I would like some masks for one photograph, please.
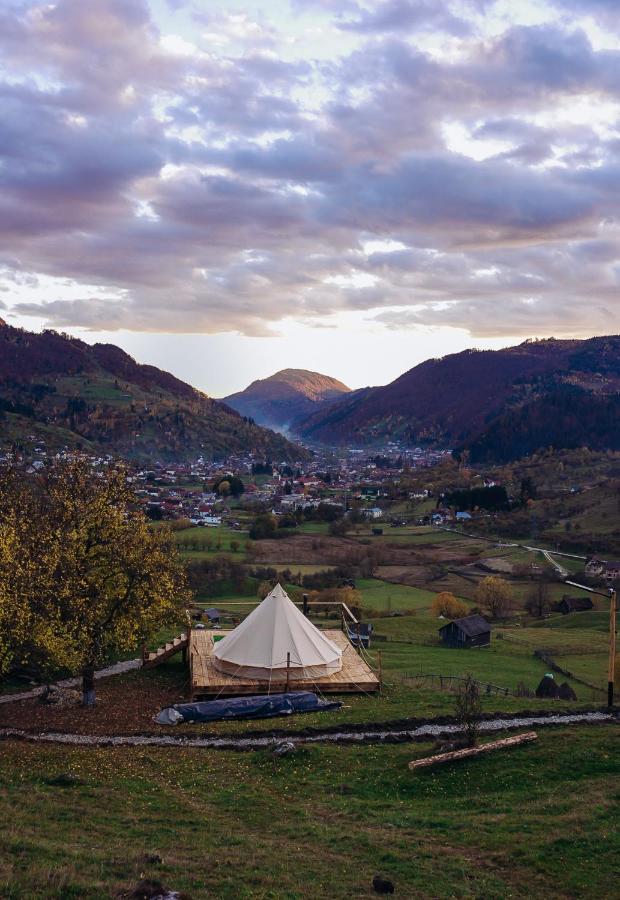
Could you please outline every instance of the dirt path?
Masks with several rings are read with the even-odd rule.
[[[119,662],[99,670],[95,674],[95,678],[98,679],[120,674],[140,667],[142,663],[141,659],[126,660],[128,661]],[[24,700],[34,699],[41,695],[46,689],[45,684],[25,692],[5,694],[0,696],[0,704],[4,704]],[[81,683],[81,678],[80,676],[62,680],[54,683],[54,687],[69,688],[79,687]]]
[[[0,728],[0,739],[15,739],[38,743],[101,747],[106,746],[147,746],[212,749],[217,750],[258,750],[272,747],[285,741],[300,744],[308,744],[325,742],[343,744],[378,743],[394,743],[429,740],[456,735],[462,730],[458,725],[439,722],[428,722],[412,730],[387,730],[375,731],[361,728],[357,731],[276,736],[268,734],[264,736],[196,737],[184,737],[180,735],[93,735],[54,733],[37,733],[11,728]],[[601,712],[531,716],[508,716],[487,720],[480,723],[480,731],[486,733],[522,728],[612,723],[620,721],[615,714]]]

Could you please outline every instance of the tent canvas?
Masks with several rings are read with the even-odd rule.
[[[342,668],[342,650],[311,623],[293,603],[279,583],[255,610],[214,648],[213,664],[220,671],[236,677],[270,681],[281,681],[287,678],[287,654],[290,654],[289,680],[306,680],[327,676],[337,672]]]

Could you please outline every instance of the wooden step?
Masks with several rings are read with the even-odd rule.
[[[187,633],[183,633],[179,636],[177,636],[163,646],[161,646],[154,651],[148,651],[143,661],[143,667],[147,667],[157,665],[184,648],[188,646],[188,637]]]

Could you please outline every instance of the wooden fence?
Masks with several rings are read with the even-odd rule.
[[[465,682],[466,678],[462,676],[447,675],[432,673],[390,672],[390,677],[396,680],[400,683],[417,687],[424,686],[437,687],[441,690],[451,690],[459,684]],[[491,683],[475,680],[481,694],[487,695],[510,696],[514,696],[514,693],[507,688]]]

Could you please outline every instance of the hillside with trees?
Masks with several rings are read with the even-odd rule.
[[[539,398],[507,412],[496,419],[490,427],[468,445],[469,460],[473,463],[504,462],[530,454],[541,448],[551,447],[567,449],[586,447],[592,450],[620,450],[620,394],[600,395],[583,389],[575,385],[563,385]]]
[[[264,457],[286,460],[302,458],[306,453],[279,435],[263,428],[168,373],[153,366],[139,364],[120,348],[109,344],[89,345],[78,339],[51,331],[36,334],[0,323],[0,436],[4,448],[43,439],[51,449],[65,446],[135,459],[158,458],[164,460],[184,459],[194,454],[214,458],[237,452],[253,451]]]
[[[610,336],[581,340],[555,340],[527,341],[517,346],[495,351],[471,350],[424,362],[384,387],[371,388],[333,404],[302,421],[297,430],[305,439],[319,442],[371,444],[388,439],[400,440],[407,444],[436,444],[468,451],[479,461],[506,461],[544,447],[571,448],[585,445],[607,450],[620,446],[617,400],[620,389],[620,336]]]

